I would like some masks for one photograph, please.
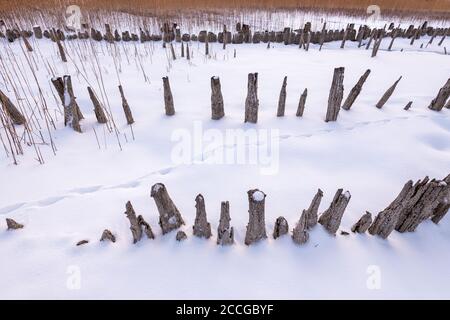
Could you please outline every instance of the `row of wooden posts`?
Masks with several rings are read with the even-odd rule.
[[[344,89],[343,83],[344,77],[344,67],[334,68],[334,73],[329,95],[325,122],[336,121],[341,108],[349,111],[360,92],[371,71],[367,69],[352,89],[342,104]],[[60,98],[64,111],[64,124],[71,126],[76,132],[81,132],[80,122],[84,117],[77,103],[70,75],[51,79]],[[245,103],[245,113],[244,122],[257,123],[259,106],[258,91],[258,73],[249,73],[248,78],[248,88]],[[211,77],[211,119],[218,120],[225,116],[223,96],[219,77]],[[450,109],[450,77],[445,84],[439,91],[435,99],[433,99],[428,107],[432,110],[439,111],[445,107]],[[6,112],[15,124],[20,125],[25,123],[25,118],[19,110],[7,96],[0,89],[0,100]],[[162,77],[166,116],[173,116],[175,112],[174,101],[168,77]],[[88,92],[94,107],[94,112],[98,122],[103,124],[108,122],[108,118],[92,88],[88,87]],[[277,112],[277,117],[283,117],[285,113],[287,82],[287,77],[284,77],[279,97]],[[135,123],[132,112],[125,96],[123,88],[119,85],[123,108],[128,125]],[[384,106],[393,93],[402,76],[386,91],[375,106],[380,109]],[[300,97],[296,114],[297,117],[302,117],[304,112],[308,92],[306,88]],[[410,100],[403,109],[407,110],[413,105]]]
[[[427,177],[415,183],[411,180],[407,182],[395,200],[372,220],[372,213],[366,212],[351,228],[351,232],[364,234],[367,230],[371,235],[377,235],[385,239],[395,230],[402,232],[414,232],[421,222],[430,219],[437,225],[450,209],[450,173],[444,180],[431,180]],[[318,189],[308,209],[303,210],[299,220],[292,230],[292,239],[296,244],[305,244],[309,238],[309,230],[319,223],[331,234],[335,236],[339,229],[344,212],[351,198],[350,192],[338,189],[329,207],[319,216],[319,208],[323,195],[322,190]],[[151,196],[154,200],[159,214],[159,224],[163,235],[182,227],[185,223],[180,212],[171,198],[164,184],[158,183],[151,187]],[[266,194],[259,189],[248,190],[249,218],[245,238],[245,244],[250,245],[267,238],[265,222],[265,202]],[[130,201],[127,201],[125,214],[130,223],[130,229],[135,244],[145,236],[150,239],[156,238],[151,228],[141,214],[137,216]],[[220,220],[217,231],[217,245],[231,245],[235,242],[234,237],[234,230],[230,223],[230,205],[228,201],[221,202]],[[196,216],[193,228],[193,236],[209,239],[212,235],[211,224],[208,222],[204,198],[200,193],[195,199]],[[276,219],[272,236],[276,239],[289,233],[289,223],[282,215]],[[106,228],[101,235],[100,241],[107,241],[116,242],[116,235]],[[25,226],[8,217],[7,222],[8,230],[20,229]],[[175,236],[178,241],[186,240],[187,236],[185,232],[180,230]],[[77,246],[89,243],[87,239],[77,242]],[[349,235],[347,231],[341,231],[341,235]]]
[[[212,43],[217,42],[222,43],[225,49],[226,44],[259,43],[282,43],[286,45],[295,44],[308,51],[310,43],[320,45],[320,50],[325,42],[341,41],[340,47],[344,48],[346,41],[358,42],[358,47],[364,46],[363,41],[368,40],[365,45],[367,50],[373,42],[374,44],[373,56],[375,56],[383,38],[390,37],[391,41],[388,49],[391,51],[395,38],[409,38],[411,46],[419,38],[426,35],[431,37],[428,44],[432,44],[436,37],[440,37],[439,46],[441,46],[445,39],[450,33],[450,28],[437,28],[429,26],[427,21],[418,26],[411,25],[407,28],[401,28],[400,25],[396,26],[393,22],[381,28],[371,28],[366,25],[360,25],[357,31],[354,23],[348,23],[345,29],[330,30],[324,23],[321,31],[312,31],[310,22],[306,22],[303,28],[295,29],[287,27],[282,31],[252,31],[249,25],[237,23],[234,33],[228,31],[225,24],[222,32],[215,33],[204,30],[200,31],[198,35],[194,34],[182,33],[177,24],[165,23],[161,28],[159,34],[152,34],[144,28],[140,28],[139,35],[128,31],[121,32],[117,30],[112,31],[110,24],[105,24],[105,33],[85,25],[85,31],[66,33],[60,29],[51,28],[43,31],[40,26],[33,27],[33,31],[26,31],[15,28],[7,29],[5,33],[0,31],[0,37],[7,38],[10,43],[22,37],[27,45],[27,49],[31,47],[26,39],[34,35],[37,39],[48,38],[55,42],[78,39],[92,39],[98,41],[106,41],[111,43],[123,41],[140,41],[141,43],[151,41],[164,41],[162,43],[198,41],[202,43]]]

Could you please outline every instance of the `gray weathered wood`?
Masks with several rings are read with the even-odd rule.
[[[431,220],[435,223],[438,224],[447,213],[449,212],[450,208],[450,173],[443,181],[447,184],[446,189],[442,191],[440,198],[438,200],[438,204],[434,210],[433,211]]]
[[[220,219],[218,228],[217,243],[219,245],[232,245],[234,242],[234,231],[233,227],[230,226],[230,222],[231,220],[229,210],[229,202],[227,201],[221,203],[221,208]]]
[[[410,198],[412,193],[414,192],[413,183],[411,180],[406,183],[401,191],[395,200],[385,209],[378,214],[372,224],[369,228],[369,233],[373,235],[377,235],[385,239],[390,235],[395,228],[399,219],[400,213],[404,210],[406,203],[405,199]]]
[[[322,224],[329,233],[335,235],[340,225],[342,217],[349,202],[351,197],[350,193],[347,190],[344,194],[343,189],[338,189],[330,206],[327,210],[323,212],[318,221],[321,225]]]
[[[198,237],[203,238],[209,239],[211,236],[211,226],[209,222],[207,220],[204,198],[200,193],[195,199],[196,203],[195,208],[196,206],[196,215],[195,222],[193,228],[193,234]]]
[[[265,199],[266,195],[261,191],[257,189],[253,189],[248,191],[249,211],[249,222],[247,226],[246,234],[245,239],[245,244],[250,245],[263,239],[267,238],[265,226]]]
[[[7,96],[0,89],[0,102],[3,106],[3,110],[8,114],[14,124],[18,125],[22,125],[26,123],[26,120],[22,113],[19,110]]]
[[[151,187],[151,196],[154,200],[158,210],[159,214],[159,224],[162,230],[163,234],[165,234],[173,230],[178,229],[182,225],[184,225],[184,222],[179,211],[171,199],[164,184],[160,183],[157,183]]]
[[[435,111],[441,111],[450,95],[450,78],[449,78],[444,86],[440,89],[438,94],[435,99],[434,98],[428,107],[428,108]]]
[[[361,233],[365,233],[368,229],[372,223],[372,216],[370,212],[366,212],[352,227],[351,230],[352,232]]]
[[[71,76],[67,75],[63,77],[64,81],[64,86],[63,84],[64,92],[64,97],[69,97],[69,102],[64,99],[65,121],[65,125],[69,124],[74,130],[80,133],[82,132],[79,122],[83,117],[80,110],[75,97],[71,80]]]
[[[307,88],[305,88],[305,89],[300,97],[298,106],[296,114],[297,117],[302,117],[304,112],[307,95]]]
[[[277,218],[275,222],[273,234],[273,238],[276,239],[288,233],[289,231],[289,226],[287,220],[283,217],[281,216]]]
[[[129,200],[126,204],[126,209],[125,214],[127,217],[130,223],[130,228],[133,238],[133,243],[136,243],[141,240],[142,236],[142,229],[138,222],[136,214],[130,201]]]
[[[245,122],[257,123],[258,117],[258,112],[259,102],[257,93],[258,81],[258,73],[248,73],[248,90],[247,97],[245,103]]]
[[[176,237],[176,241],[180,242],[186,240],[187,238],[187,236],[185,232],[181,230],[177,232]]]
[[[283,117],[285,113],[286,95],[287,77],[288,76],[285,76],[283,81],[282,86],[279,97],[277,113],[277,117]]]
[[[343,87],[344,73],[344,67],[334,68],[334,73],[331,87],[328,100],[328,105],[327,112],[325,120],[327,122],[332,121],[336,121],[338,116],[341,104],[343,97],[344,85]]]
[[[173,98],[168,77],[163,77],[164,98],[165,104],[165,112],[167,116],[171,116],[175,114],[175,111]]]
[[[349,110],[360,93],[362,89],[363,85],[367,79],[371,71],[370,69],[367,69],[364,74],[363,74],[355,85],[351,90],[349,94],[341,107],[345,110]]]
[[[425,179],[416,183],[414,187],[414,192],[409,199],[406,199],[405,204],[405,208],[400,213],[395,229],[400,232],[414,232],[420,223],[432,217],[435,211],[439,206],[443,198],[445,198],[448,194],[448,183],[444,180],[442,181],[434,179],[430,181],[427,176]],[[448,176],[446,181],[450,182],[450,178]]]
[[[106,229],[105,229],[102,234],[100,241],[110,241],[114,243],[116,242],[116,238],[115,236],[110,230]]]
[[[402,78],[402,76],[400,76],[398,80],[387,90],[381,98],[376,105],[377,108],[380,109],[382,108],[391,96],[393,93],[397,85]]]
[[[307,210],[304,210],[306,218],[306,224],[307,228],[311,228],[315,226],[317,224],[318,220],[318,211],[321,201],[323,197],[323,192],[320,188],[318,190],[313,198],[309,207]]]
[[[211,110],[212,112],[211,119],[216,120],[218,120],[224,117],[224,103],[222,94],[221,90],[221,86],[219,77],[211,77]]]
[[[125,114],[128,126],[134,123],[134,121],[131,110],[127,101],[125,97],[123,89],[121,85],[118,86],[119,89],[122,101],[122,104],[123,110]]]
[[[102,124],[107,123],[107,121],[108,121],[104,111],[99,102],[95,94],[91,88],[92,87],[87,87],[90,98],[94,106],[94,111],[97,121]]]
[[[409,110],[411,107],[413,102],[411,101],[410,100],[404,108],[404,110]]]
[[[10,218],[6,218],[7,230],[15,230],[24,228],[24,225],[19,223],[14,220]]]
[[[305,243],[309,240],[309,236],[307,224],[307,215],[306,210],[303,210],[303,211],[299,220],[292,232],[292,238],[295,244],[300,244],[300,245]]]

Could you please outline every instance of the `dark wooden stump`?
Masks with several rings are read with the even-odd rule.
[[[231,221],[229,210],[229,202],[227,201],[221,203],[221,208],[220,219],[218,229],[217,244],[220,245],[232,245],[234,242],[234,232],[233,227],[230,226],[230,219]]]
[[[289,231],[289,226],[287,220],[283,217],[281,216],[276,219],[273,234],[273,238],[276,239],[288,233]]]
[[[102,124],[107,123],[107,118],[104,111],[99,102],[95,94],[91,88],[92,87],[87,87],[90,98],[94,106],[94,112],[98,122]]]
[[[195,208],[196,206],[196,215],[195,222],[193,228],[193,234],[198,237],[203,238],[209,239],[211,236],[211,226],[209,222],[207,220],[207,216],[205,206],[204,197],[200,194],[195,198],[196,203]]]
[[[165,112],[167,116],[171,116],[175,114],[174,103],[172,94],[168,77],[163,77],[164,98],[165,106]]]
[[[388,89],[376,105],[377,108],[380,109],[382,108],[391,96],[393,93],[397,85],[402,78],[402,76],[400,76],[398,80]]]
[[[224,103],[222,94],[221,90],[221,86],[219,77],[211,77],[211,110],[212,112],[211,119],[216,120],[218,120],[224,117]]]
[[[163,234],[165,234],[171,231],[179,228],[184,222],[179,211],[171,199],[164,184],[158,183],[153,185],[151,189],[151,197],[153,197],[157,207],[160,216],[159,221]]]
[[[336,121],[338,116],[341,104],[343,97],[344,85],[343,87],[344,73],[344,67],[334,68],[334,74],[328,100],[328,107],[325,121],[327,122],[332,121]]]
[[[265,226],[265,199],[266,195],[261,191],[257,189],[252,190],[248,190],[249,211],[249,222],[247,226],[246,234],[245,239],[245,244],[250,245],[263,239],[267,238]]]
[[[449,78],[444,86],[440,89],[438,94],[435,99],[434,98],[428,107],[428,108],[435,111],[441,111],[450,95],[450,78]]]
[[[14,124],[18,125],[22,125],[26,123],[25,117],[23,115],[19,110],[5,94],[0,89],[0,101],[3,107],[3,109],[6,113],[11,119]]]
[[[302,117],[304,112],[307,95],[307,88],[305,88],[305,89],[301,96],[300,97],[298,106],[296,114],[297,117]]]
[[[259,102],[257,94],[258,80],[258,73],[248,73],[248,90],[247,97],[245,103],[245,122],[257,123]]]
[[[360,93],[362,89],[362,87],[365,82],[371,71],[369,68],[360,78],[356,84],[351,90],[343,105],[342,104],[342,109],[349,110]]]
[[[325,212],[323,212],[318,221],[321,225],[322,224],[329,233],[335,235],[340,225],[342,217],[349,202],[351,197],[350,193],[347,190],[344,194],[342,189],[338,189],[330,206]]]
[[[124,95],[123,89],[121,85],[118,86],[119,89],[122,101],[122,105],[126,118],[128,126],[134,123],[134,121],[131,110],[127,101]]]
[[[370,212],[367,212],[352,226],[351,230],[352,232],[361,233],[361,234],[366,232],[372,223],[372,216]]]
[[[279,97],[277,113],[277,117],[283,117],[285,113],[286,95],[287,77],[288,76],[285,76],[283,82]]]

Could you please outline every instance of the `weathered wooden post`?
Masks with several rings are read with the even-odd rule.
[[[446,190],[442,191],[442,193],[438,202],[437,206],[433,209],[431,220],[436,224],[438,224],[447,213],[450,209],[450,174],[443,180],[443,182],[447,183]]]
[[[325,121],[327,122],[332,121],[336,121],[339,113],[340,107],[343,97],[344,85],[343,87],[344,73],[344,67],[334,68],[334,74],[328,100],[328,107]]]
[[[324,44],[327,31],[326,28],[326,23],[325,21],[320,35],[319,45],[320,43],[319,51],[321,51],[323,44]]]
[[[124,95],[123,89],[121,85],[118,86],[119,89],[122,101],[122,106],[127,120],[127,124],[130,125],[134,123],[134,120],[132,115],[131,110],[127,101]]]
[[[130,222],[130,229],[132,233],[133,237],[133,243],[136,243],[141,240],[143,234],[144,232],[149,239],[154,239],[155,237],[152,231],[151,227],[144,219],[141,215],[137,217],[130,201],[126,202],[126,210],[125,214]]]
[[[320,188],[318,190],[313,198],[311,203],[308,209],[303,211],[305,212],[304,213],[306,218],[306,227],[309,229],[313,227],[317,224],[318,220],[318,211],[321,201],[323,197],[323,192]]]
[[[117,242],[116,241],[116,237],[115,236],[110,230],[106,229],[105,229],[102,234],[100,241],[109,241],[113,243]]]
[[[252,190],[248,190],[249,211],[249,222],[247,226],[246,234],[245,239],[245,244],[250,245],[263,239],[267,238],[265,226],[265,199],[266,195],[261,191],[257,189]]]
[[[257,94],[258,78],[258,73],[248,73],[248,90],[247,97],[245,103],[245,122],[257,123],[259,102]]]
[[[440,89],[438,94],[435,99],[434,98],[428,107],[428,108],[435,111],[441,111],[445,104],[445,103],[450,96],[450,78],[449,78],[444,86]]]
[[[43,35],[42,30],[40,26],[34,26],[33,29],[34,34],[37,40],[38,39],[42,39]]]
[[[184,52],[184,42],[181,42],[181,56],[183,59],[185,55]]]
[[[303,210],[303,211],[300,218],[292,232],[292,239],[295,243],[300,245],[305,243],[309,240],[309,236],[307,224],[307,215],[306,210]]]
[[[159,219],[159,223],[161,227],[163,234],[165,234],[171,231],[179,228],[184,222],[179,211],[171,199],[164,184],[160,183],[157,183],[151,187],[151,196],[154,200],[156,204],[160,216]]]
[[[450,188],[447,182],[450,182],[450,176],[445,179],[441,181],[441,180],[432,179],[431,182],[427,177],[423,180],[415,184],[415,192],[408,201],[405,209],[400,213],[395,229],[400,232],[414,232],[420,223],[434,216],[435,210],[443,202],[449,201],[447,197]]]
[[[175,60],[176,60],[176,56],[175,52],[172,41],[170,44],[170,48],[172,56],[172,59]]]
[[[186,57],[189,62],[190,59],[190,54],[189,43],[187,43],[186,48]]]
[[[351,197],[350,193],[347,190],[344,194],[342,189],[338,189],[330,206],[325,212],[323,212],[318,221],[321,225],[322,224],[329,233],[335,235],[340,225],[342,217]]]
[[[381,109],[393,93],[397,85],[402,78],[402,76],[400,76],[398,80],[388,89],[376,105],[377,109]]]
[[[212,114],[211,118],[214,120],[218,120],[224,117],[224,103],[222,94],[221,90],[221,86],[219,77],[213,77],[215,76],[211,77],[211,108]]]
[[[24,116],[22,114],[18,109],[6,95],[0,90],[0,101],[5,111],[9,116],[14,124],[18,125],[22,125],[25,124],[26,120]]]
[[[361,233],[361,234],[366,232],[372,223],[372,216],[370,212],[367,212],[352,226],[351,230],[352,232]]]
[[[200,193],[195,199],[196,203],[195,208],[196,206],[196,215],[195,222],[193,228],[193,232],[194,236],[196,236],[202,238],[202,237],[208,239],[211,237],[211,226],[209,222],[207,220],[204,198]]]
[[[227,29],[225,23],[223,26],[223,50],[227,49],[226,48],[227,40]]]
[[[363,85],[365,82],[371,71],[369,68],[360,78],[356,84],[351,90],[343,105],[342,104],[342,109],[349,110],[360,93]]]
[[[413,183],[410,179],[404,186],[402,190],[395,200],[385,209],[378,214],[368,230],[371,235],[377,235],[385,239],[386,239],[395,228],[397,224],[399,217],[400,213],[403,209],[405,205],[405,199],[409,198],[413,191]]]
[[[307,89],[306,87],[300,98],[296,114],[297,117],[302,117],[304,112],[307,95]]]
[[[288,76],[285,76],[283,82],[279,97],[277,113],[277,117],[283,117],[285,113],[286,95],[287,77]]]
[[[289,226],[287,220],[283,217],[281,216],[277,218],[275,222],[273,234],[273,238],[276,239],[288,233],[289,231]]]
[[[176,241],[180,242],[186,240],[187,238],[187,236],[185,232],[181,230],[177,232],[176,237]]]
[[[164,94],[165,107],[165,111],[167,116],[171,116],[175,114],[174,103],[172,94],[168,77],[164,77],[162,78],[163,82]]]
[[[102,124],[107,123],[107,118],[102,107],[101,106],[96,96],[91,88],[92,87],[87,87],[90,98],[94,106],[94,112],[98,122]]]
[[[410,100],[404,108],[404,110],[409,110],[411,107],[413,102],[411,101]]]
[[[14,220],[10,218],[6,218],[7,230],[16,230],[24,228],[24,225],[19,223]]]
[[[65,113],[65,125],[70,122],[71,127],[76,131],[80,133],[82,132],[79,122],[83,117],[79,108],[78,104],[76,103],[76,99],[74,93],[71,80],[71,76],[67,75],[64,78],[63,86],[64,90],[63,94],[64,98],[63,102]],[[69,101],[65,101],[68,94]]]
[[[371,56],[372,58],[376,56],[378,52],[380,46],[383,39],[383,35],[381,35],[383,34],[379,35],[377,39],[376,39],[373,47]]]
[[[234,242],[234,231],[233,227],[230,226],[230,219],[231,221],[229,210],[229,202],[227,201],[221,203],[221,211],[219,224],[218,229],[217,244],[220,245],[232,245]]]

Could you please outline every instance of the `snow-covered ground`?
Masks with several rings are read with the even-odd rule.
[[[438,226],[426,220],[415,233],[403,234],[395,232],[386,240],[368,235],[329,236],[319,224],[314,228],[306,245],[296,246],[289,235],[274,241],[271,236],[276,217],[284,215],[292,228],[319,188],[325,191],[319,213],[327,208],[338,188],[349,190],[352,196],[340,229],[348,231],[366,210],[376,214],[393,200],[407,180],[426,177],[444,178],[450,171],[450,110],[432,112],[426,108],[450,75],[450,59],[436,43],[423,50],[418,47],[429,39],[420,39],[411,47],[408,40],[396,39],[392,53],[385,50],[389,41],[384,40],[377,58],[370,58],[370,52],[348,41],[344,50],[338,48],[340,43],[326,43],[321,51],[313,44],[308,52],[276,43],[268,50],[265,44],[228,46],[224,52],[219,44],[211,44],[211,58],[205,58],[202,44],[192,43],[193,58],[189,63],[184,57],[170,62],[170,53],[161,48],[161,43],[119,44],[114,51],[105,44],[92,43],[98,54],[104,85],[114,118],[120,132],[121,152],[115,135],[96,123],[87,91],[87,79],[100,96],[100,90],[93,74],[88,42],[65,42],[71,59],[65,64],[60,63],[55,44],[45,40],[33,43],[37,72],[51,115],[57,114],[58,105],[51,93],[51,76],[71,74],[77,100],[86,118],[81,122],[83,134],[63,127],[62,116],[58,114],[57,130],[52,132],[58,151],[55,157],[48,146],[40,146],[46,164],[38,165],[32,147],[27,147],[17,166],[1,150],[0,159],[0,298],[237,298],[364,298],[450,298],[450,217],[444,218]],[[342,110],[336,123],[324,123],[333,68],[345,66],[344,97],[367,68],[371,73],[351,111]],[[158,212],[149,190],[156,182],[164,183],[186,222],[187,241],[175,242],[175,231],[162,237],[158,222]],[[253,246],[243,245],[248,217],[247,190],[258,188],[266,194],[266,223],[269,239]],[[143,240],[134,246],[124,210],[127,200],[152,225],[156,240]],[[247,88],[247,75],[258,71],[260,111],[258,125],[244,124],[244,104]],[[221,248],[215,244],[221,201],[230,200],[231,223],[234,227],[236,245]],[[194,198],[199,193],[203,194],[214,237],[208,240],[196,239],[191,235],[195,215]],[[210,76],[220,76],[225,104],[226,117],[218,121],[210,120]],[[239,150],[269,152],[256,164],[221,161],[220,151],[238,154]],[[177,113],[172,117],[165,117],[161,77],[167,75],[170,81]],[[134,140],[121,110],[118,74],[136,122],[133,126]],[[240,130],[271,139],[237,145],[225,139]],[[284,76],[288,76],[286,117],[276,118],[279,91]],[[374,107],[377,101],[399,76],[403,77],[391,98],[381,111]],[[294,117],[303,88],[309,88],[304,118]],[[180,138],[192,138],[192,148],[183,148],[186,163],[182,163],[174,150],[180,150]],[[115,244],[98,242],[105,227],[118,236]],[[26,225],[24,229],[12,232],[6,231],[6,216]],[[23,53],[17,42],[9,47],[27,71]],[[74,245],[81,239],[89,239],[91,243],[78,247]],[[30,89],[36,93],[37,88],[29,71]],[[414,102],[409,112],[402,110],[409,100]]]

